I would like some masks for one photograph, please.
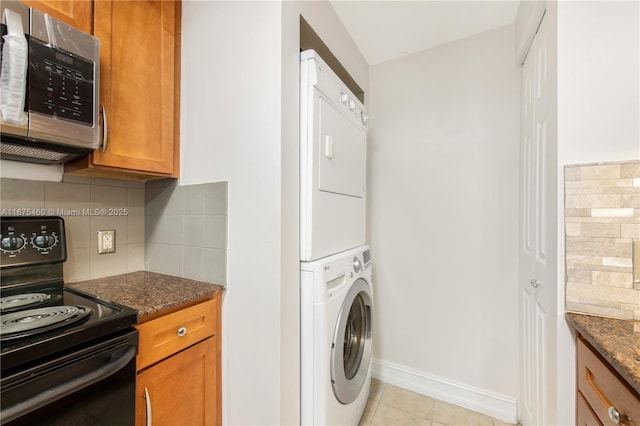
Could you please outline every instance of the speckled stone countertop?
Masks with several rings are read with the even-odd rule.
[[[636,391],[640,394],[640,321],[623,320],[573,313],[566,313],[566,319],[608,362]]]
[[[139,321],[156,313],[190,303],[196,300],[212,296],[218,291],[222,291],[224,286],[156,273],[143,271],[136,272],[73,283],[65,283],[65,285],[97,296],[102,299],[119,303],[137,310]]]

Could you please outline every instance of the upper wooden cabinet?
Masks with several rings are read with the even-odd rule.
[[[93,12],[93,2],[86,0],[23,0],[23,3],[50,15],[57,19],[77,28],[87,33],[92,33]]]
[[[101,53],[100,98],[103,126],[106,121],[106,143],[89,156],[66,165],[65,172],[107,177],[151,178],[156,177],[177,177],[179,172],[179,110],[181,1],[120,1],[94,0],[93,5],[93,33],[101,42]]]

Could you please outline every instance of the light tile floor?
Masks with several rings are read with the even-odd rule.
[[[430,426],[508,426],[509,424],[493,418],[401,388],[372,379],[368,402],[360,422],[360,426],[387,425],[400,426],[407,425]]]

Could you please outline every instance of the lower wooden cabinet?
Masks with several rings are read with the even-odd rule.
[[[214,298],[137,325],[140,335],[140,352],[138,356],[138,371],[136,387],[136,425],[141,426],[149,425],[160,426],[180,426],[221,425],[220,320],[219,298]]]
[[[209,425],[220,424],[216,420],[219,410],[216,406],[217,382],[215,363],[217,337],[211,337],[139,373],[137,380],[137,398],[136,409],[137,425],[142,426],[149,424],[156,426],[199,425]],[[147,423],[150,418],[152,423]]]
[[[586,341],[579,337],[577,341],[577,399],[576,424],[581,426],[604,425],[613,425],[640,426],[640,395],[620,376],[610,366]]]
[[[602,424],[597,418],[580,392],[578,392],[577,397],[577,403],[576,424],[579,426],[602,426]]]

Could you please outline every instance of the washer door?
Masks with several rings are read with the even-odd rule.
[[[370,364],[372,347],[372,300],[369,286],[365,280],[360,278],[353,284],[346,297],[339,313],[331,350],[331,378],[334,394],[342,404],[350,404],[357,398],[365,384]]]

